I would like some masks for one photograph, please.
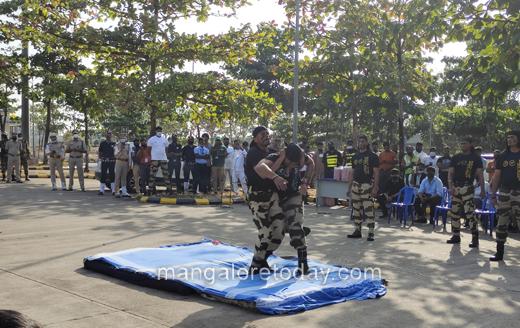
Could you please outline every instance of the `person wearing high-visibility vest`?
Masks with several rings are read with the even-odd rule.
[[[353,141],[349,139],[347,142],[347,145],[344,150],[342,160],[343,158],[343,165],[348,166],[352,166],[352,158],[357,151],[353,146]]]
[[[322,159],[324,168],[324,179],[334,179],[334,168],[342,165],[342,157],[340,152],[336,150],[333,142],[328,142],[328,151],[326,151]]]
[[[411,182],[409,178],[412,174],[413,170],[413,167],[419,165],[417,164],[421,161],[418,155],[414,154],[413,150],[413,146],[409,145],[406,148],[407,154],[403,157],[402,162],[403,167],[405,176],[405,182],[408,186],[412,186],[413,188],[413,183]]]

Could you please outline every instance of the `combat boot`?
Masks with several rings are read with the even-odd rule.
[[[469,247],[474,248],[480,247],[479,246],[479,236],[478,232],[473,232],[472,235],[472,240],[470,244],[469,243]]]
[[[460,235],[453,235],[452,238],[451,238],[448,240],[447,241],[448,244],[459,244],[461,242]]]
[[[353,234],[349,235],[347,235],[347,238],[360,238],[362,237],[361,230],[357,229],[356,229]]]
[[[298,275],[307,275],[309,272],[309,268],[307,258],[307,250],[306,248],[304,249],[300,249],[297,251],[298,255]]]
[[[490,257],[489,260],[492,261],[502,261],[503,259],[505,243],[504,241],[497,241],[497,251],[494,256]]]

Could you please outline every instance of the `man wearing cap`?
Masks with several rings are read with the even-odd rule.
[[[101,170],[100,191],[97,195],[104,195],[106,179],[107,170],[108,170],[109,178],[111,185],[112,195],[115,195],[115,147],[116,143],[111,140],[111,131],[107,130],[105,136],[106,140],[100,143],[98,151],[98,158],[101,162]]]
[[[380,186],[380,193],[377,198],[378,203],[381,210],[383,214],[379,219],[388,219],[389,215],[387,207],[387,204],[390,204],[392,202],[396,202],[398,198],[400,190],[406,186],[403,179],[399,177],[399,171],[397,168],[393,168],[391,172],[390,178],[386,180],[384,184]]]
[[[8,154],[7,147],[8,137],[7,132],[3,131],[1,136],[0,145],[0,155],[1,163],[2,181],[6,181],[6,174],[8,162]]]
[[[495,255],[489,259],[492,261],[503,261],[504,247],[508,234],[508,227],[511,216],[516,220],[520,227],[520,131],[512,131],[507,134],[507,149],[499,155],[496,161],[495,173],[493,178],[491,203],[493,207],[497,208],[498,222],[496,231],[497,251]],[[497,202],[497,190],[499,193]]]
[[[246,174],[248,181],[248,194],[247,199],[253,216],[253,220],[258,230],[258,236],[255,245],[254,254],[249,272],[256,275],[263,268],[269,269],[267,259],[279,246],[284,236],[284,231],[285,225],[283,211],[279,203],[279,196],[276,191],[280,189],[286,189],[287,181],[278,175],[273,175],[263,179],[256,170],[256,166],[272,152],[268,148],[270,141],[268,130],[262,126],[257,126],[253,132],[253,140],[246,159]],[[283,160],[283,158],[278,160],[278,166]]]
[[[130,145],[126,140],[127,136],[123,133],[119,133],[119,143],[116,144],[115,151],[116,164],[115,165],[115,186],[116,198],[125,197],[132,197],[128,194],[126,185],[128,172],[130,168],[131,163],[130,162],[132,151]],[[122,192],[122,196],[119,192],[119,186],[121,186]]]
[[[470,226],[472,234],[472,241],[468,247],[479,247],[478,226],[474,213],[474,204],[473,200],[474,194],[474,178],[477,175],[480,186],[486,185],[483,176],[483,168],[481,158],[476,154],[472,145],[472,138],[466,137],[461,140],[460,146],[462,152],[452,157],[448,176],[449,190],[452,197],[451,205],[453,237],[446,242],[451,244],[460,243],[460,221],[462,206],[467,217],[470,221]],[[480,198],[484,200],[485,194],[485,188],[481,188]]]
[[[419,217],[415,222],[420,223],[426,223],[426,219],[425,217],[423,208],[428,204],[430,205],[430,224],[433,224],[435,208],[441,204],[442,200],[443,186],[441,180],[435,176],[435,168],[431,166],[426,168],[426,172],[427,178],[424,179],[420,184],[419,192],[414,205],[415,210]]]
[[[348,190],[347,191],[347,197],[352,196],[353,215],[356,229],[353,234],[346,236],[349,238],[362,238],[361,227],[363,220],[363,209],[365,213],[369,232],[367,240],[374,241],[374,232],[375,224],[373,199],[377,197],[378,184],[379,178],[379,157],[372,152],[368,147],[368,138],[363,135],[358,138],[358,147],[359,151],[352,158],[352,169],[350,173]]]
[[[280,205],[282,209],[285,220],[285,232],[288,232],[290,236],[290,245],[297,251],[298,259],[298,268],[300,274],[307,274],[309,270],[307,259],[307,254],[306,233],[303,226],[304,214],[302,195],[306,195],[308,185],[311,181],[314,168],[313,160],[307,155],[303,151],[299,146],[293,143],[289,145],[282,151],[278,154],[270,154],[255,167],[256,171],[262,179],[272,179],[276,176],[282,177],[287,183],[282,188],[277,190]],[[308,166],[304,178],[300,179],[300,170],[303,166]]]
[[[168,170],[170,179],[175,172],[176,189],[177,193],[181,193],[181,186],[180,173],[181,167],[182,149],[182,145],[177,143],[178,139],[176,134],[171,135],[171,142],[168,147],[168,151],[167,155],[168,159]]]
[[[7,171],[7,183],[11,182],[13,169],[14,167],[16,179],[17,183],[22,183],[20,175],[20,156],[22,148],[21,143],[17,139],[17,135],[14,131],[11,135],[11,140],[6,142],[6,147],[8,156]]]
[[[226,147],[222,145],[221,137],[217,136],[215,139],[215,144],[210,153],[212,157],[212,170],[211,174],[212,180],[212,193],[224,193],[224,184],[225,178],[224,171],[225,161],[228,155],[228,152]]]
[[[168,171],[168,161],[167,159],[168,145],[169,147],[167,138],[162,135],[162,127],[158,126],[156,128],[156,136],[151,137],[148,141],[148,146],[147,151],[151,156],[151,172],[149,180],[149,185],[150,193],[153,192],[157,173],[160,166],[162,173],[166,187],[166,192],[171,194],[171,190],[170,177]]]
[[[56,179],[56,168],[59,174],[62,185],[62,190],[66,190],[65,176],[63,172],[63,162],[65,158],[65,151],[62,143],[57,141],[57,133],[50,133],[50,141],[46,147],[46,154],[49,158],[49,162],[51,177],[52,189],[53,191],[57,190]]]
[[[83,154],[88,152],[84,141],[79,139],[78,130],[75,129],[72,131],[73,135],[73,139],[68,142],[66,147],[65,152],[69,154],[69,186],[68,191],[72,191],[74,182],[74,172],[77,167],[79,181],[81,190],[85,193],[84,181],[83,166],[84,162],[83,158]]]
[[[28,162],[28,161],[31,157],[30,158],[30,153],[28,141],[23,138],[23,134],[22,133],[18,133],[18,140],[21,144],[20,161],[20,166],[23,167],[25,175],[25,179],[26,181],[30,181],[29,177]]]
[[[346,148],[344,150],[342,158],[343,163],[342,164],[346,166],[352,166],[352,158],[357,151],[354,149],[353,144],[353,140],[349,139],[347,142]]]

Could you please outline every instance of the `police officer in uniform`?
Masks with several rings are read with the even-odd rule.
[[[495,255],[489,259],[492,261],[503,261],[504,247],[508,234],[508,227],[511,215],[520,224],[520,131],[512,131],[507,134],[507,149],[499,155],[496,161],[495,174],[493,178],[491,203],[493,207],[497,208],[498,222],[496,231],[497,247],[497,251]],[[496,196],[497,190],[499,191],[498,200]]]
[[[374,230],[375,226],[374,207],[373,199],[377,197],[378,184],[379,178],[379,157],[368,148],[368,138],[363,135],[358,138],[358,146],[359,150],[352,158],[352,168],[349,179],[349,184],[347,192],[347,197],[352,196],[353,215],[355,223],[355,230],[353,234],[346,236],[349,238],[362,238],[361,229],[363,219],[362,215],[364,209],[369,231],[367,241],[374,241]]]
[[[472,138],[466,137],[461,140],[460,145],[462,152],[452,157],[449,170],[448,177],[449,190],[452,197],[451,207],[453,236],[446,242],[451,244],[460,243],[460,217],[463,206],[467,219],[470,219],[470,227],[472,234],[472,241],[468,247],[479,247],[478,226],[474,213],[474,204],[473,200],[474,196],[474,180],[477,175],[480,186],[484,186],[485,182],[483,176],[483,167],[481,157],[476,154],[472,144]],[[485,188],[481,188],[480,198],[484,200],[485,194]]]
[[[307,259],[307,252],[306,235],[311,229],[306,230],[303,226],[304,212],[302,194],[307,194],[307,186],[311,181],[314,168],[313,160],[296,144],[291,144],[278,154],[270,154],[254,168],[262,178],[269,178],[277,175],[285,179],[288,183],[283,185],[284,188],[277,191],[285,220],[285,232],[288,232],[290,236],[290,244],[297,251],[298,257],[298,266],[300,274],[307,274],[309,270]],[[304,165],[308,167],[302,180],[299,172]]]
[[[30,155],[29,145],[27,140],[23,139],[23,134],[19,132],[18,136],[18,140],[21,144],[21,150],[20,157],[21,167],[23,167],[25,175],[25,179],[26,181],[30,181],[29,176],[28,164],[28,160],[31,158]]]
[[[107,169],[111,185],[112,195],[115,195],[115,161],[116,163],[115,154],[115,142],[111,141],[111,131],[107,130],[105,137],[107,137],[105,141],[101,142],[98,151],[98,158],[101,162],[101,170],[100,191],[97,195],[104,195],[106,179]]]
[[[51,174],[51,182],[53,186],[52,190],[54,191],[57,190],[56,179],[56,168],[58,171],[62,185],[62,190],[66,190],[65,176],[63,172],[63,163],[65,156],[63,145],[61,142],[58,142],[56,133],[50,133],[50,143],[47,144],[46,149],[46,154],[49,158],[49,162]]]
[[[115,169],[115,184],[116,198],[120,198],[121,196],[119,192],[119,186],[123,187],[122,188],[122,197],[132,197],[128,194],[126,185],[128,172],[130,168],[131,148],[130,144],[126,141],[127,135],[121,132],[119,135],[120,142],[116,145],[115,150],[115,156],[116,160]]]
[[[253,216],[253,220],[258,230],[258,236],[255,245],[254,254],[250,270],[251,275],[259,273],[262,268],[270,269],[267,260],[270,255],[278,248],[283,239],[285,225],[283,211],[279,203],[279,198],[277,190],[286,189],[287,181],[275,173],[264,179],[258,174],[256,167],[260,161],[266,158],[270,151],[268,148],[270,142],[269,133],[265,127],[259,126],[253,130],[253,140],[251,143],[251,148],[248,152],[246,159],[246,176],[248,180],[248,202]]]
[[[22,183],[20,175],[20,156],[22,149],[21,143],[17,139],[17,135],[14,131],[11,135],[11,140],[6,142],[6,147],[8,156],[7,171],[7,183],[10,183],[12,177],[13,167],[15,170],[16,182]]]
[[[72,131],[73,135],[73,139],[68,142],[66,148],[65,152],[69,154],[69,187],[66,191],[73,191],[74,177],[75,170],[77,167],[78,177],[79,181],[81,190],[85,193],[83,166],[84,162],[83,157],[83,153],[87,153],[87,149],[84,141],[79,139],[78,130],[75,129]]]
[[[8,137],[7,132],[3,131],[1,136],[0,145],[0,155],[1,163],[2,181],[6,181],[6,175],[8,160],[8,156],[7,147]]]

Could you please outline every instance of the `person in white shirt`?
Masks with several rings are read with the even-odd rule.
[[[168,166],[167,153],[169,144],[167,138],[162,135],[162,129],[159,125],[156,128],[156,136],[151,137],[148,141],[147,146],[147,151],[151,156],[151,171],[149,181],[149,185],[150,193],[154,190],[154,186],[158,169],[161,167],[162,173],[167,190],[168,194],[172,192],[170,183],[170,179],[168,171]]]
[[[228,180],[229,178],[230,187],[233,181],[232,176],[232,167],[233,169],[232,153],[234,152],[234,148],[229,144],[229,138],[225,137],[223,139],[223,143],[227,150],[228,155],[225,160],[224,169],[224,186],[227,178]],[[239,141],[235,140],[235,144]]]
[[[234,144],[234,150],[231,156],[232,162],[233,163],[232,170],[232,176],[231,180],[235,194],[238,195],[238,181],[240,181],[244,195],[247,195],[247,186],[245,173],[244,169],[245,165],[245,161],[247,154],[245,150],[241,148],[239,143],[237,140]]]
[[[421,162],[428,156],[423,150],[423,144],[421,142],[417,142],[416,145],[416,150],[414,151],[414,155],[418,155]]]
[[[439,170],[437,164],[438,158],[440,157],[436,156],[436,149],[435,147],[431,147],[430,150],[430,156],[426,157],[423,159],[420,160],[425,164],[426,168],[427,167],[431,166],[435,168],[435,176],[438,177],[439,177]]]

